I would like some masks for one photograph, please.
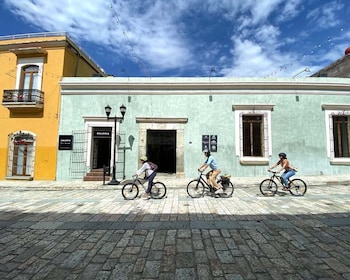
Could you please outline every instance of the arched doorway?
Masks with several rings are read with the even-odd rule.
[[[23,177],[32,178],[34,170],[35,148],[35,135],[29,132],[19,131],[14,133],[9,136],[9,156],[7,172],[7,177]]]

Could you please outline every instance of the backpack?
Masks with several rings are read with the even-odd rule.
[[[150,166],[151,170],[156,171],[158,169],[158,165],[152,162],[148,161],[148,163]]]

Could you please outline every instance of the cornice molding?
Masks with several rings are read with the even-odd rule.
[[[137,117],[136,119],[136,123],[186,123],[188,122],[188,118],[176,118],[178,117],[170,118],[163,118],[153,117],[155,118],[149,117]]]

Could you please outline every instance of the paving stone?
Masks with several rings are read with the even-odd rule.
[[[49,192],[42,190],[29,190],[24,193],[14,189],[2,189],[0,200],[0,279],[173,279],[350,279],[350,229],[349,222],[350,188],[345,185],[337,187],[336,191],[325,186],[317,186],[303,198],[294,198],[287,194],[266,198],[257,196],[257,187],[237,187],[233,198],[222,200],[206,196],[197,200],[188,198],[183,188],[170,188],[167,199],[146,201],[142,200],[128,201],[114,195],[121,189],[107,189],[92,191],[73,189],[55,190],[55,197]]]

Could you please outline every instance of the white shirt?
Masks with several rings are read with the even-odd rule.
[[[146,161],[142,166],[136,173],[139,177],[144,171],[146,173],[146,177],[148,177],[154,172],[151,168],[149,164]]]

